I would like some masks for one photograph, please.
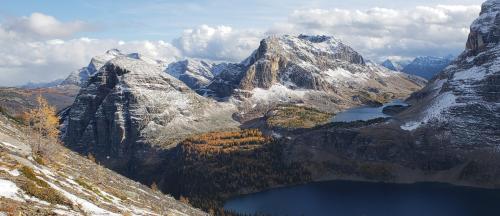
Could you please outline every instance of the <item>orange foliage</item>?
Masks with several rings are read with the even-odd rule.
[[[272,141],[270,137],[266,137],[257,129],[250,129],[246,130],[230,132],[214,132],[197,135],[187,139],[181,143],[182,147],[188,152],[195,152],[199,155],[200,154],[223,153],[228,153],[244,149],[252,150]]]

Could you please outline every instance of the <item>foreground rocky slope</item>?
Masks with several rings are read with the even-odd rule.
[[[28,142],[31,142],[14,121],[0,114],[0,214],[13,215],[206,215],[206,214],[159,192],[119,175],[58,145],[54,145],[54,154],[48,159],[34,155]]]

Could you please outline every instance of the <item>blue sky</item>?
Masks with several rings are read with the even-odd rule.
[[[443,56],[449,54],[457,54],[463,49],[470,24],[478,15],[482,1],[478,0],[419,0],[411,1],[389,0],[361,0],[341,1],[315,0],[307,1],[293,0],[289,1],[281,0],[235,0],[231,1],[215,0],[180,0],[166,1],[154,0],[146,1],[74,0],[70,1],[50,0],[39,1],[35,0],[15,1],[3,0],[0,9],[0,85],[15,85],[30,81],[48,81],[67,76],[70,72],[86,65],[92,56],[98,55],[111,48],[118,48],[128,52],[141,52],[154,57],[171,61],[188,57],[203,58],[220,61],[240,61],[250,54],[258,45],[259,40],[270,35],[291,34],[323,34],[332,35],[348,43],[367,58],[377,61],[381,61],[387,58],[396,59],[407,59],[423,55]]]
[[[141,39],[156,40],[170,40],[179,36],[184,29],[204,24],[211,25],[226,25],[238,28],[268,28],[275,22],[284,21],[293,10],[315,8],[327,9],[332,8],[358,9],[362,10],[374,7],[396,8],[401,9],[424,5],[432,6],[439,4],[480,5],[482,0],[415,0],[411,1],[385,0],[374,1],[370,0],[331,1],[275,0],[256,0],[252,1],[244,0],[173,0],[169,1],[153,0],[148,1],[126,0],[119,1],[99,0],[75,0],[69,1],[51,0],[33,1],[3,1],[0,10],[3,19],[11,17],[27,16],[34,12],[39,12],[56,17],[62,21],[81,20],[96,26],[94,31],[77,34],[81,36],[104,38],[118,38],[124,40],[137,40]]]

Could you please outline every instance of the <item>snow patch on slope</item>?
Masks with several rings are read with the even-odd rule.
[[[24,200],[20,198],[20,194],[19,193],[20,189],[16,186],[16,184],[10,181],[2,179],[0,179],[0,197],[3,197],[11,199],[18,201],[24,201]]]
[[[456,96],[451,92],[445,92],[436,97],[431,105],[425,110],[423,115],[419,121],[411,121],[401,125],[401,129],[410,131],[416,129],[422,125],[427,123],[433,120],[443,120],[443,113],[447,110],[454,106],[460,105],[456,101]]]

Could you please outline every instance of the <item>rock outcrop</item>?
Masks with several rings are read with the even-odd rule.
[[[475,20],[470,29],[469,37],[466,44],[466,48],[475,54],[476,54],[483,50],[488,48],[488,45],[497,44],[500,38],[500,18],[498,9],[499,5],[499,1],[486,1],[482,6],[481,12],[479,18]]]

